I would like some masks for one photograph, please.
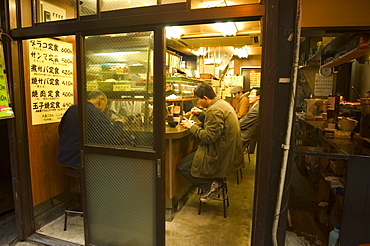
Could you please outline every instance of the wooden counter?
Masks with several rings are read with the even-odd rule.
[[[186,180],[181,174],[177,172],[177,165],[181,159],[191,153],[194,149],[197,143],[194,138],[192,134],[190,134],[189,130],[178,124],[176,127],[170,127],[166,125],[165,141],[166,141],[165,159],[166,167],[166,184],[165,188],[166,206],[166,220],[171,221],[175,212],[179,211],[187,199],[189,190],[191,186],[190,181]]]

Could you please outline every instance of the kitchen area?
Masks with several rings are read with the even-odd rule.
[[[295,144],[293,162],[310,187],[312,207],[309,213],[312,217],[322,241],[327,242],[329,232],[335,228],[339,229],[339,245],[357,245],[370,242],[370,218],[368,197],[370,198],[368,174],[370,170],[370,81],[370,44],[369,33],[352,32],[339,34],[331,37],[302,37],[297,86],[295,131]],[[309,196],[308,192],[298,196]],[[293,218],[296,212],[291,209]]]

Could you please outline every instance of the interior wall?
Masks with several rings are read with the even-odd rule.
[[[234,75],[240,75],[241,71],[240,68],[243,67],[261,67],[261,56],[250,56],[247,58],[234,58]]]
[[[365,97],[365,93],[370,90],[370,65],[368,61],[363,64],[361,64],[356,61],[355,60],[352,64],[352,78],[351,85],[354,85],[355,87],[361,95],[363,97]],[[354,95],[355,98],[358,98],[358,95]]]
[[[30,168],[33,204],[33,206],[37,205],[67,190],[67,181],[62,164],[57,162],[59,134],[58,133],[58,127],[59,123],[51,123],[36,125],[32,125],[31,105],[30,78],[28,51],[27,41],[24,41],[23,44],[25,76],[25,87],[26,109],[29,152]],[[74,102],[77,103],[77,83],[74,83]],[[68,41],[73,44],[75,55],[75,39],[69,36]],[[74,81],[76,81],[76,66],[74,66]]]
[[[342,0],[302,0],[302,28],[309,27],[319,27],[352,26],[369,26],[370,22],[369,13],[369,0],[358,0],[354,1]]]

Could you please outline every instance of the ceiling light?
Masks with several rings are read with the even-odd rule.
[[[181,38],[181,36],[183,33],[182,29],[178,26],[167,26],[169,27],[165,27],[166,34],[166,38],[170,39],[174,38],[179,39]]]
[[[242,48],[234,48],[234,53],[240,58],[248,58],[249,52],[248,54],[247,46],[243,46]]]
[[[223,36],[236,36],[236,34],[238,31],[234,22],[228,22],[224,23],[215,23],[214,26],[217,30],[221,32]]]
[[[192,53],[196,55],[197,56],[205,56],[207,52],[207,51],[205,47],[201,47],[197,50],[192,50]]]

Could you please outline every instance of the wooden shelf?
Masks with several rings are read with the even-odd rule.
[[[347,62],[365,55],[370,53],[370,46],[366,46],[362,47],[359,47],[349,52],[348,52],[334,60],[334,61],[327,63],[321,66],[321,67],[326,68],[332,68],[338,66]]]
[[[189,101],[196,100],[196,98],[194,97],[189,98],[191,97],[187,98],[183,98],[171,99],[166,99],[166,101],[170,102],[174,102]]]

